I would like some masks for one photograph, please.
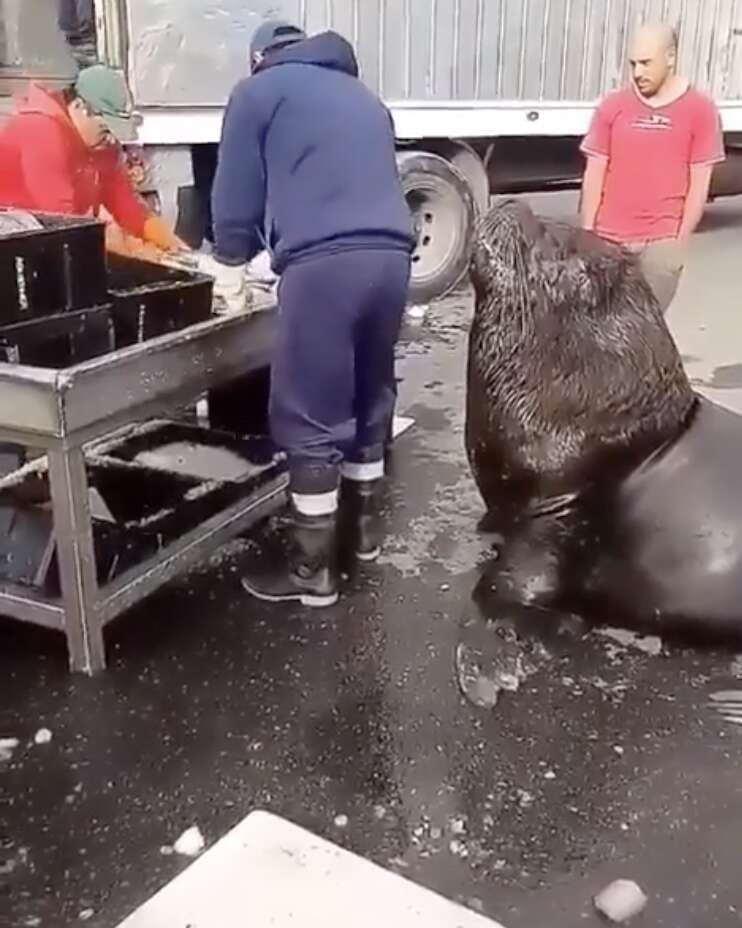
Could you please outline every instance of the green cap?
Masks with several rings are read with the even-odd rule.
[[[113,135],[121,142],[135,141],[137,137],[136,127],[127,86],[123,77],[115,71],[103,65],[96,65],[80,71],[75,84],[75,89],[79,97],[93,110],[104,119]]]

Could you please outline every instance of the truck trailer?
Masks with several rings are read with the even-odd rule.
[[[663,19],[679,29],[679,69],[700,89],[712,95],[721,110],[728,158],[714,173],[711,196],[742,193],[742,5],[735,0],[96,0],[96,58],[125,72],[141,122],[139,136],[147,171],[142,190],[195,248],[209,235],[208,204],[225,104],[234,84],[248,73],[248,47],[252,33],[264,18],[278,16],[300,24],[309,34],[332,28],[349,38],[358,52],[362,79],[384,99],[394,118],[401,176],[414,220],[417,245],[413,259],[412,300],[423,303],[449,292],[464,276],[475,219],[495,194],[578,184],[583,165],[579,147],[597,99],[627,80],[627,46],[635,26],[648,19]],[[56,0],[0,0],[0,88],[6,95],[30,77],[53,82],[70,81],[76,60],[56,27]]]

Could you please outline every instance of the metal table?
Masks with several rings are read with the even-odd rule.
[[[104,627],[118,615],[258,520],[281,506],[286,497],[288,479],[285,474],[277,475],[256,494],[248,495],[162,549],[159,553],[101,588],[97,580],[84,453],[83,446],[127,424],[147,419],[182,403],[188,403],[207,390],[269,364],[277,313],[273,307],[258,312],[220,317],[62,370],[50,370],[0,363],[0,439],[43,450],[47,453],[54,529],[62,593],[61,600],[48,599],[25,587],[0,584],[0,614],[66,633],[71,670],[92,674],[105,668]]]

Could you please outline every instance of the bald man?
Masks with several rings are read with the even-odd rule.
[[[679,283],[687,244],[702,216],[708,196],[713,166],[725,159],[720,117],[714,102],[676,73],[677,37],[673,29],[663,24],[647,24],[640,29],[631,45],[630,60],[632,79],[629,87],[607,96],[596,109],[581,149],[587,158],[582,190],[581,219],[583,227],[605,238],[625,245],[639,255],[641,266],[664,314],[670,306]]]

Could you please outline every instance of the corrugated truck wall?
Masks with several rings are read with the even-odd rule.
[[[365,80],[387,100],[592,100],[624,79],[628,36],[641,19],[663,19],[679,26],[681,69],[700,87],[720,99],[740,98],[742,77],[738,30],[742,27],[742,0],[282,0],[135,0],[128,4],[131,67],[137,98],[141,104],[221,104],[236,80],[247,71],[247,46],[251,32],[265,15],[279,15],[302,23],[311,33],[332,27],[348,37],[357,48]]]

